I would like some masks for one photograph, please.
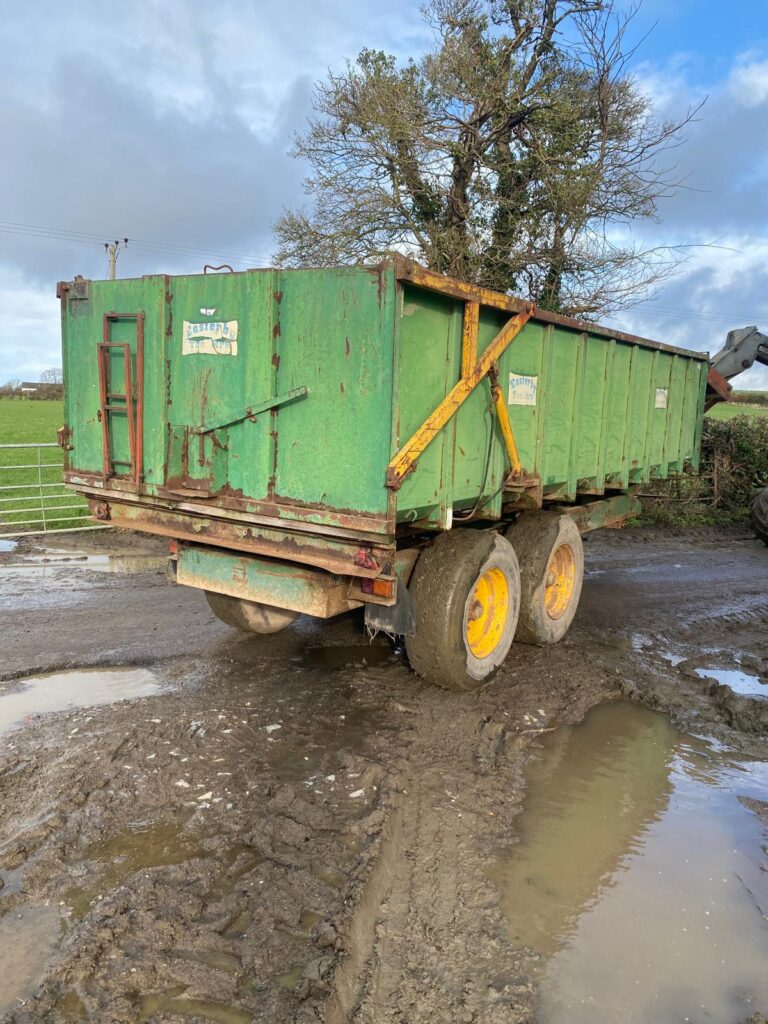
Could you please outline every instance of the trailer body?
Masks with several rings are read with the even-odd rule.
[[[396,259],[371,267],[253,271],[111,281],[76,280],[60,285],[65,381],[65,480],[89,499],[96,519],[169,537],[176,544],[178,582],[286,609],[326,616],[360,604],[394,606],[426,539],[460,524],[501,524],[526,510],[555,508],[575,519],[581,531],[621,521],[638,510],[634,493],[640,485],[697,467],[708,370],[708,356],[543,312],[522,301],[434,274],[406,260]]]

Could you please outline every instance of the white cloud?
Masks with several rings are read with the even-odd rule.
[[[768,59],[760,59],[759,55],[751,52],[738,56],[737,61],[745,63],[738,63],[731,73],[729,83],[729,91],[737,102],[748,108],[753,108],[768,102]]]
[[[6,271],[0,280],[0,307],[4,312],[4,325],[2,341],[0,348],[0,385],[13,378],[38,380],[41,372],[48,368],[61,366],[61,354],[59,304],[55,296],[55,285],[46,290],[30,282],[19,271]]]
[[[695,250],[676,278],[661,289],[656,297],[620,315],[616,320],[626,330],[671,344],[714,354],[724,345],[727,331],[754,324],[768,335],[768,235],[730,235],[721,240],[719,248],[705,247]],[[733,380],[735,388],[768,388],[768,369],[758,366]]]
[[[683,53],[661,66],[642,65],[637,79],[653,98],[661,117],[678,117],[707,94],[707,100],[694,122],[685,129],[686,142],[675,151],[676,171],[687,187],[660,203],[661,225],[636,225],[632,233],[645,243],[688,246],[689,257],[674,278],[660,288],[657,295],[617,318],[625,329],[687,347],[715,352],[724,344],[727,330],[754,324],[768,334],[768,59],[762,50],[737,55],[731,68],[724,68],[720,78],[701,86],[701,64]],[[760,366],[734,380],[735,387],[768,387],[768,370]]]
[[[685,52],[681,52],[676,54],[662,66],[656,65],[646,61],[640,62],[631,72],[635,84],[644,95],[650,99],[655,109],[662,111],[678,106],[681,95],[690,94],[690,71],[694,56]]]
[[[83,0],[63,14],[58,0],[35,0],[5,16],[0,122],[11,156],[0,165],[4,220],[147,239],[219,252],[230,249],[267,263],[271,248],[271,225],[283,206],[297,202],[301,168],[284,154],[308,112],[312,82],[368,45],[407,55],[419,53],[430,37],[411,0],[362,0],[353,6],[340,0],[299,0],[269,8],[253,0],[126,0],[105,10],[102,0]],[[690,189],[661,204],[661,226],[635,226],[633,234],[649,243],[700,245],[717,240],[722,249],[696,248],[679,275],[652,300],[620,316],[621,327],[665,341],[715,351],[730,328],[755,323],[768,332],[768,94],[768,56],[756,49],[741,56],[715,80],[703,83],[708,69],[699,54],[681,52],[662,65],[638,63],[634,75],[664,117],[680,114],[709,94],[709,99],[674,158]],[[78,273],[101,278],[105,268],[104,249],[0,232],[0,295],[6,319],[0,350],[0,378],[31,376],[60,361],[56,281]],[[118,264],[121,276],[199,271],[205,258],[148,252],[131,245]],[[768,386],[768,371],[741,378]],[[32,25],[37,46],[30,54]]]

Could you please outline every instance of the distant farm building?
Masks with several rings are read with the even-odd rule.
[[[57,399],[62,397],[63,393],[63,385],[59,383],[51,383],[22,381],[20,385],[21,398],[48,399]]]

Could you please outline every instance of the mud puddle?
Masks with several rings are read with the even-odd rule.
[[[65,902],[76,919],[85,915],[99,894],[112,891],[137,872],[151,868],[178,865],[207,855],[199,843],[172,823],[139,821],[130,823],[127,827],[115,835],[95,843],[82,852],[82,859],[94,865],[98,873],[96,881],[89,887],[75,886],[65,892]]]
[[[46,967],[54,952],[60,933],[59,913],[54,907],[41,905],[28,908],[21,913],[10,912],[0,920],[0,945],[2,968],[0,972],[0,1017],[32,994],[42,978]]]
[[[170,992],[144,996],[141,1001],[141,1010],[136,1024],[144,1024],[158,1019],[158,1014],[192,1018],[224,1024],[249,1024],[255,1019],[251,1013],[234,1007],[202,1000],[184,998],[180,995],[184,990],[175,989]]]
[[[280,781],[301,784],[315,794],[330,794],[346,782],[353,791],[358,789],[359,772],[338,774],[334,771],[324,772],[330,750],[343,751],[348,755],[359,755],[383,723],[383,717],[378,708],[360,707],[348,705],[343,712],[336,715],[317,715],[311,733],[293,735],[277,723],[267,727],[269,748],[262,755],[270,770]],[[249,734],[245,729],[235,733],[237,738],[248,742]]]
[[[390,644],[371,644],[345,645],[309,647],[305,649],[302,658],[302,663],[305,667],[323,669],[335,671],[347,668],[373,666],[381,664],[394,655]]]
[[[742,759],[706,740],[680,734],[664,716],[625,701],[599,705],[577,726],[560,728],[544,739],[541,751],[527,771],[526,803],[520,822],[520,843],[497,860],[490,876],[500,889],[509,934],[515,945],[530,948],[540,959],[534,970],[538,982],[537,1011],[541,1024],[657,1024],[659,1020],[740,1022],[754,1012],[768,1013],[768,919],[768,872],[763,870],[765,829],[749,804],[761,812],[768,792],[768,764]]]
[[[736,669],[699,668],[695,670],[697,677],[705,679],[713,679],[719,683],[726,685],[737,694],[745,696],[757,696],[768,699],[768,685],[762,682],[759,677]]]
[[[18,542],[14,540],[0,539],[0,552],[11,552],[15,550],[17,546]]]
[[[26,678],[19,688],[0,694],[0,736],[37,716],[71,709],[110,704],[123,700],[150,696],[161,691],[160,683],[152,673],[144,669],[106,670],[72,671]]]
[[[127,575],[166,568],[167,557],[154,554],[87,552],[75,550],[50,548],[38,553],[27,554],[22,561],[9,562],[0,568],[3,573],[11,573],[15,575],[33,575],[37,578],[65,569],[83,569]]]

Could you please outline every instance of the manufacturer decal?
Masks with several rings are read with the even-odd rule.
[[[183,321],[182,348],[182,355],[198,354],[236,356],[238,349],[237,341],[238,335],[238,320],[223,322],[210,321],[198,323]]]
[[[536,406],[536,402],[538,377],[534,376],[509,373],[508,398],[508,405]]]
[[[209,308],[200,307],[199,311],[201,315],[209,319],[216,315],[217,311],[215,307]]]
[[[656,388],[655,395],[655,409],[666,409],[668,405],[668,388]]]

